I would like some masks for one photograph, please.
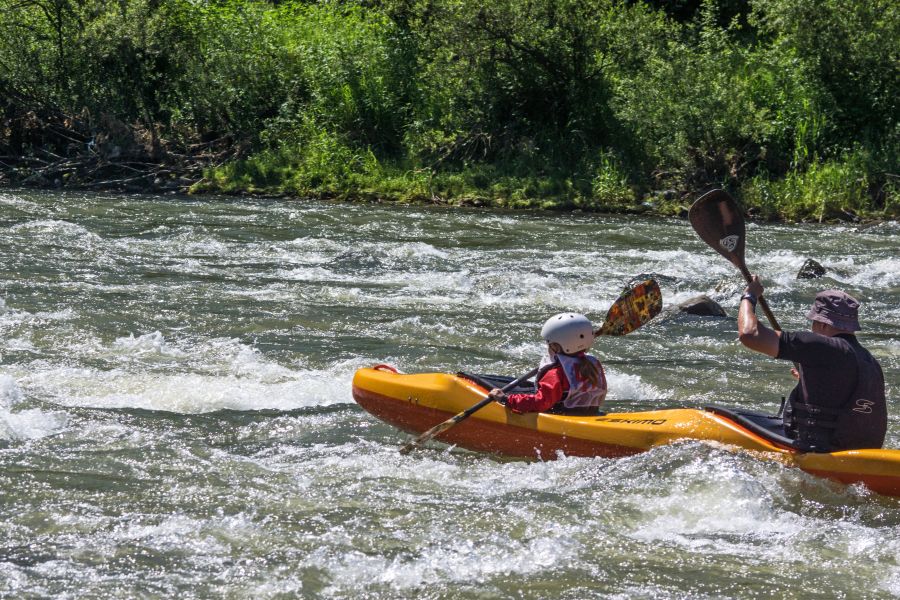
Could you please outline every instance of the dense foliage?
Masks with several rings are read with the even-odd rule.
[[[763,217],[808,218],[900,214],[900,6],[894,0],[682,0],[675,2],[605,0],[339,0],[322,2],[225,0],[0,0],[0,153],[9,173],[28,174],[27,157],[68,159],[63,184],[75,184],[111,163],[174,165],[154,173],[179,176],[178,158],[202,157],[204,172],[192,188],[375,198],[598,209],[679,208],[682,197],[712,185],[729,187]],[[89,173],[72,161],[87,155],[95,161]]]

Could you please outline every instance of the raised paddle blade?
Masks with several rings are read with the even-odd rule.
[[[753,277],[745,264],[744,254],[745,246],[745,225],[743,216],[732,197],[725,190],[717,189],[704,194],[693,204],[689,212],[689,219],[694,230],[706,243],[736,266],[749,284]],[[777,330],[782,330],[763,296],[757,300],[773,328]]]
[[[725,190],[717,189],[709,192],[700,197],[691,207],[689,213],[689,220],[696,233],[711,247],[727,259],[743,273],[746,269],[744,258],[745,242],[745,224],[743,215],[732,197]]]
[[[647,279],[622,293],[610,308],[602,326],[595,332],[595,336],[604,335],[618,336],[627,334],[642,326],[659,314],[662,308],[662,295],[658,283],[653,279]]]

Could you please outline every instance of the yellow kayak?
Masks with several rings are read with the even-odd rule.
[[[760,453],[813,474],[846,483],[860,483],[880,494],[900,497],[900,450],[890,449],[851,450],[829,453],[803,452],[777,433],[776,418],[756,413],[719,407],[663,409],[643,412],[578,416],[543,413],[515,414],[495,401],[440,435],[439,440],[473,450],[520,457],[554,459],[561,452],[569,456],[592,456],[615,457],[634,454],[679,440],[691,439],[716,442]],[[379,419],[411,433],[421,433],[482,400],[488,388],[505,382],[441,373],[402,374],[385,365],[357,370],[353,380],[353,396],[358,404]]]

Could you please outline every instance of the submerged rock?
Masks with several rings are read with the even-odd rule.
[[[719,304],[704,294],[690,299],[677,305],[678,310],[683,313],[701,316],[708,316],[725,317],[728,315]]]
[[[807,259],[801,267],[797,274],[797,279],[813,279],[822,277],[826,273],[826,269],[819,263],[813,259]]]

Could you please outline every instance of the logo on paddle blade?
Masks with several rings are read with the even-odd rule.
[[[723,238],[719,241],[720,245],[728,251],[732,253],[737,246],[739,239],[740,239],[738,235],[730,235]]]

